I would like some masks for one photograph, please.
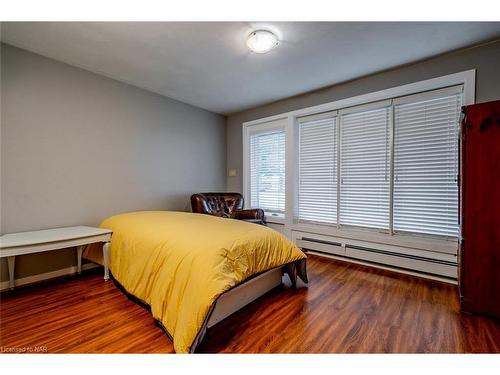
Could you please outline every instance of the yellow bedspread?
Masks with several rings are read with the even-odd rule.
[[[219,295],[256,274],[290,262],[305,258],[304,254],[284,236],[267,227],[236,220],[183,212],[155,211],[127,213],[113,216],[103,221],[100,226],[113,230],[110,252],[110,269],[114,278],[130,293],[150,305],[153,316],[160,321],[174,341],[174,347],[177,353],[188,353],[202,328],[212,305]],[[102,256],[87,252],[86,257],[95,260]]]

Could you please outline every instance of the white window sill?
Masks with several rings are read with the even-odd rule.
[[[265,221],[269,223],[280,224],[284,225],[285,223],[285,218],[284,214],[275,214],[265,213]]]

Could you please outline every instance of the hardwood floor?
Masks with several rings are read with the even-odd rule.
[[[209,330],[197,352],[262,353],[433,353],[500,352],[500,321],[460,313],[457,294],[455,286],[348,263],[341,262],[310,255],[308,262],[310,283],[308,288],[277,288]],[[174,348],[165,334],[154,322],[148,311],[129,299],[111,282],[103,282],[101,274],[93,273],[19,289],[1,294],[0,309],[0,344],[4,353],[8,348],[46,347],[48,353],[172,353]]]

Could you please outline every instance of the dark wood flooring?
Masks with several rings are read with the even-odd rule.
[[[500,321],[460,313],[456,286],[446,284],[363,266],[336,261],[310,255],[308,263],[310,283],[308,288],[291,289],[282,287],[275,289],[209,330],[198,352],[215,353],[223,352],[236,353],[429,353],[500,352]],[[81,275],[2,293],[0,297],[0,343],[3,353],[10,348],[43,347],[50,353],[172,353],[174,348],[162,330],[154,322],[149,311],[130,300],[111,282],[103,282],[100,272]]]

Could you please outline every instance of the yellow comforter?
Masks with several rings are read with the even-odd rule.
[[[110,252],[110,269],[115,279],[130,293],[150,305],[153,316],[162,324],[173,339],[175,349],[177,353],[186,353],[190,352],[199,332],[203,329],[211,307],[219,295],[254,275],[281,265],[305,258],[304,254],[281,234],[267,227],[235,220],[182,212],[156,211],[147,211],[122,214],[110,217],[101,223],[101,227],[113,230]],[[85,257],[96,260],[96,254],[87,253]]]

